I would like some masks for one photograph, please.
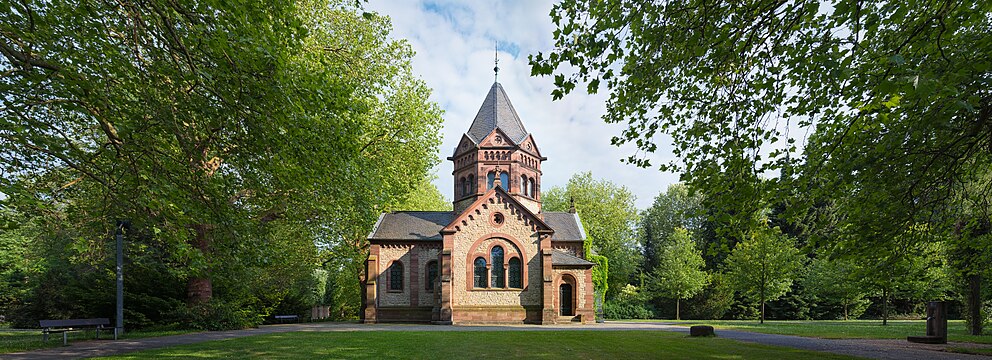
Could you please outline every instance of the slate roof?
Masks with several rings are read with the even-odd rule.
[[[395,240],[442,240],[440,230],[454,220],[456,214],[449,211],[444,212],[436,211],[403,211],[382,214],[367,238],[372,239]]]
[[[552,266],[591,266],[596,264],[588,261],[559,250],[552,250]]]
[[[528,134],[523,125],[518,115],[501,85],[498,82],[493,84],[488,94],[478,112],[467,134],[471,140],[478,144],[497,127],[504,132],[514,144],[518,145],[525,140]]]
[[[583,228],[577,214],[566,212],[544,212],[544,220],[555,232],[552,237],[552,241],[583,241],[586,237]]]
[[[457,215],[453,212],[425,211],[402,211],[382,214],[367,238],[371,240],[415,240],[438,241],[442,240],[440,230],[454,220]],[[585,233],[576,214],[564,212],[545,212],[543,221],[555,231],[552,237],[552,241],[581,241],[585,239]]]

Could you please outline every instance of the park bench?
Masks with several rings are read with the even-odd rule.
[[[288,321],[292,321],[294,322],[299,320],[299,316],[297,315],[276,315],[273,317],[281,323],[283,323]]]
[[[78,319],[56,320],[40,320],[40,328],[42,326],[43,338],[46,342],[50,333],[63,333],[63,345],[67,345],[67,333],[73,331],[78,331],[92,328],[96,330],[96,338],[99,340],[100,330],[107,329],[110,324],[109,318],[95,318],[91,319]],[[114,328],[114,339],[117,340],[118,336],[117,328]]]

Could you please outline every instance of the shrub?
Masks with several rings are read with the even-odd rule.
[[[614,299],[608,299],[604,305],[605,317],[611,319],[649,319],[654,317],[654,312],[652,308],[648,303],[647,298],[639,292],[635,286],[627,284]]]
[[[208,302],[181,307],[175,312],[174,317],[177,323],[181,324],[185,328],[204,330],[221,330],[244,329],[256,327],[263,322],[268,313],[267,311],[261,312],[241,304],[226,302],[218,299],[214,299]]]

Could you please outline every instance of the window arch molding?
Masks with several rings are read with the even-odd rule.
[[[511,235],[503,233],[490,233],[479,238],[469,247],[470,251],[465,258],[466,278],[465,284],[468,291],[474,291],[501,289],[504,288],[474,288],[474,266],[468,266],[473,263],[477,257],[483,257],[486,261],[487,269],[491,274],[492,264],[490,256],[492,247],[500,245],[504,248],[504,271],[506,271],[506,267],[510,258],[517,257],[521,260],[521,287],[517,288],[508,288],[511,290],[517,290],[526,289],[529,284],[528,276],[529,272],[527,262],[529,258],[523,246],[521,241]],[[486,240],[503,240],[507,242],[501,245],[499,241],[495,241],[484,249],[479,249],[479,246]],[[512,246],[516,253],[515,255],[512,251],[505,251]]]
[[[554,282],[553,303],[556,309],[556,312],[560,313],[561,297],[559,290],[564,283],[570,285],[571,291],[571,311],[573,316],[577,313],[579,302],[579,291],[577,277],[570,272],[566,272],[559,275]]]

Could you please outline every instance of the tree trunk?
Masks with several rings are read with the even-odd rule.
[[[846,301],[844,304],[844,319],[845,321],[848,320],[848,304]]]
[[[888,289],[884,287],[883,292],[883,305],[882,303],[883,309],[882,308],[883,315],[883,326],[887,325],[888,295]]]
[[[761,301],[761,307],[760,324],[763,324],[765,319],[765,290],[763,286],[761,289],[760,295]]]
[[[677,297],[676,300],[676,320],[680,320],[680,298]]]
[[[190,277],[188,281],[187,292],[187,299],[190,304],[202,304],[210,301],[212,297],[212,282],[209,276],[209,269],[203,269],[202,275]],[[195,234],[192,244],[204,257],[209,259],[209,251],[210,245],[209,232],[212,225],[204,224],[196,224],[192,226]]]
[[[981,276],[976,274],[968,276],[969,288],[967,301],[969,314],[968,325],[971,335],[982,335],[983,329],[983,319],[981,315],[982,302],[981,299]]]

